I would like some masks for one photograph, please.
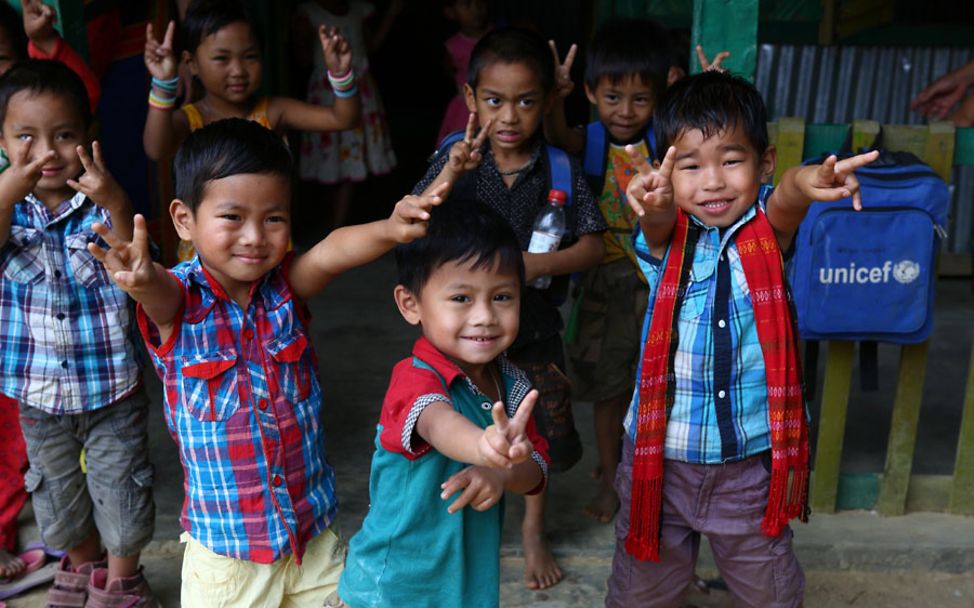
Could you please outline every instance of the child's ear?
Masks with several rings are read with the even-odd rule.
[[[583,86],[585,94],[589,102],[593,105],[597,105],[597,98],[594,91],[591,89],[587,83],[584,83]]]
[[[678,80],[686,76],[686,71],[682,67],[671,65],[668,70],[667,77],[667,87],[671,86],[674,83]]]
[[[769,144],[766,150],[760,160],[760,174],[762,183],[771,183],[775,172],[776,164],[776,149],[774,145]]]
[[[394,292],[394,298],[400,313],[407,322],[412,325],[418,325],[421,320],[421,315],[418,304],[419,304],[418,298],[405,286],[400,284],[395,287]]]
[[[198,70],[194,59],[192,54],[185,50],[181,54],[181,62],[185,64],[190,68],[192,75],[198,76]]]
[[[475,91],[473,89],[468,83],[464,83],[463,88],[464,93],[464,97],[468,111],[473,113],[477,112]]]
[[[182,240],[188,241],[192,240],[192,228],[194,220],[194,215],[189,206],[179,199],[173,199],[169,209],[172,220],[177,233]]]

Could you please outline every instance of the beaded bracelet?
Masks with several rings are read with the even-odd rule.
[[[176,100],[175,97],[168,98],[160,97],[153,92],[151,90],[148,97],[148,103],[151,108],[167,111],[174,109]]]
[[[356,96],[358,93],[358,89],[357,85],[353,85],[350,89],[342,90],[333,90],[334,96],[338,98],[347,98]]]
[[[333,75],[331,71],[328,70],[327,77],[332,89],[337,93],[339,91],[348,91],[356,86],[355,74],[353,69],[349,69],[345,74],[338,76]]]
[[[179,77],[177,76],[168,80],[162,80],[152,76],[151,82],[152,86],[164,91],[176,92],[178,88]]]

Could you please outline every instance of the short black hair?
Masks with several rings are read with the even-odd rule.
[[[11,98],[18,92],[27,91],[34,95],[41,94],[50,94],[65,100],[78,111],[86,127],[91,124],[92,118],[88,95],[84,83],[76,73],[62,63],[52,60],[27,59],[17,63],[0,78],[0,129],[2,127]]]
[[[521,28],[510,27],[493,30],[482,37],[472,50],[468,66],[467,83],[476,92],[481,72],[485,68],[499,63],[508,64],[524,64],[534,70],[545,94],[551,92],[554,86],[554,62],[551,51],[546,42],[537,32]]]
[[[23,21],[21,15],[7,2],[0,2],[0,29],[5,36],[9,39],[10,46],[16,54],[16,59],[21,59],[27,57],[27,50],[28,40],[23,27]]]
[[[241,0],[192,0],[187,8],[186,14],[181,26],[183,41],[183,49],[191,54],[195,53],[203,39],[232,24],[240,22],[247,24],[257,42],[259,48],[263,47],[260,31],[252,15]]]
[[[479,201],[454,196],[432,210],[427,233],[424,237],[398,247],[395,252],[398,271],[398,282],[417,297],[437,269],[450,262],[460,264],[471,263],[475,269],[489,270],[496,265],[501,272],[516,272],[521,286],[524,282],[524,267],[522,255],[517,238],[509,224],[503,217]]]
[[[615,19],[608,21],[597,30],[588,48],[586,56],[585,83],[593,92],[602,78],[607,78],[611,84],[618,84],[628,77],[637,76],[652,89],[654,97],[658,98],[665,90],[669,68],[674,64],[669,32],[655,20],[631,18],[627,19]]]
[[[767,110],[759,91],[748,81],[738,76],[718,71],[707,71],[678,80],[665,91],[654,111],[654,129],[659,142],[658,153],[661,160],[670,145],[688,130],[700,130],[706,138],[736,127],[741,128],[759,156],[764,154],[769,144],[767,128]]]
[[[292,160],[290,150],[279,135],[255,122],[239,118],[230,118],[211,123],[191,133],[179,149],[173,161],[176,197],[183,201],[194,213],[202,200],[209,182],[239,174],[260,174],[279,175],[289,182],[292,174]]]

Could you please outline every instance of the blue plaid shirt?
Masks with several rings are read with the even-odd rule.
[[[53,213],[31,194],[13,208],[9,237],[0,250],[0,341],[4,346],[4,355],[0,361],[0,391],[21,402],[53,415],[72,414],[94,410],[114,403],[137,388],[140,382],[140,369],[132,336],[132,305],[126,294],[116,287],[101,264],[87,250],[88,243],[100,240],[90,227],[95,222],[111,225],[110,214],[80,193],[63,202]]]
[[[674,361],[676,382],[674,406],[668,416],[664,458],[699,464],[715,464],[743,459],[771,448],[764,360],[757,333],[750,293],[736,246],[733,242],[736,232],[757,213],[753,206],[727,230],[705,226],[691,215],[691,221],[702,228],[695,250],[688,286],[679,310],[677,350]],[[645,344],[657,288],[665,265],[651,256],[643,235],[637,230],[635,245],[640,266],[648,282],[650,295],[642,332],[642,344]],[[623,425],[630,437],[634,439],[639,397],[638,384]],[[758,202],[762,207],[772,189],[762,186]],[[641,375],[642,348],[636,377]]]

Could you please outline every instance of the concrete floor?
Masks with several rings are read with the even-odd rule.
[[[313,340],[320,356],[325,402],[323,414],[329,457],[336,470],[341,507],[340,523],[347,537],[356,532],[368,507],[367,487],[373,437],[381,403],[393,363],[408,355],[417,332],[401,319],[391,298],[396,272],[390,255],[374,263],[344,275],[311,303]],[[837,594],[860,605],[900,606],[883,595],[893,582],[880,582],[884,575],[905,583],[899,597],[908,602],[944,595],[938,606],[974,606],[974,551],[974,519],[934,514],[915,514],[900,518],[880,518],[867,512],[813,516],[812,523],[796,528],[796,549],[809,574],[808,606],[847,605]],[[596,489],[588,474],[595,463],[590,404],[576,404],[576,420],[586,445],[586,457],[571,471],[552,479],[549,531],[567,575],[566,581],[546,592],[528,592],[522,585],[518,525],[522,511],[520,498],[510,498],[503,552],[502,605],[507,606],[600,606],[614,542],[611,526],[596,523],[582,516],[581,509]],[[951,472],[974,324],[970,323],[974,302],[968,281],[946,281],[939,288],[937,332],[932,345],[915,472],[946,474]],[[155,539],[144,557],[151,583],[167,607],[178,605],[180,554],[178,517],[182,502],[182,473],[175,447],[162,420],[158,380],[149,372],[154,403],[150,435],[151,457],[156,467],[157,521]],[[844,471],[875,472],[882,469],[898,357],[894,349],[883,348],[880,354],[882,390],[872,393],[853,390],[844,453]],[[701,606],[728,606],[726,595],[716,592],[710,596],[693,596],[691,604]],[[10,606],[42,606],[43,593],[36,592]],[[701,573],[709,572],[708,551],[702,551]],[[21,534],[29,539],[35,533],[28,524]],[[862,572],[898,572],[867,577]]]

